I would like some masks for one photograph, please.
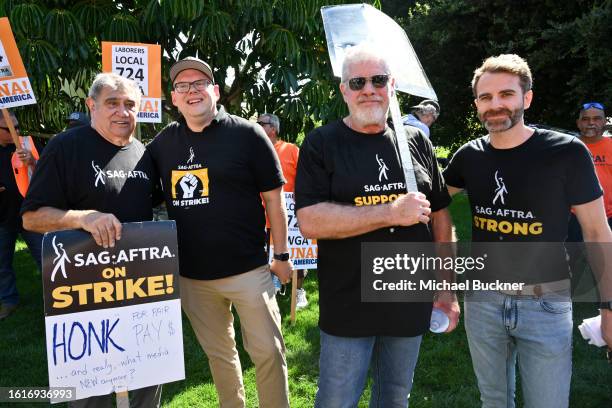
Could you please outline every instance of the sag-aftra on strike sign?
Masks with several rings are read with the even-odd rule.
[[[185,379],[184,368],[181,311],[179,292],[176,224],[172,221],[123,224],[122,237],[114,248],[106,249],[97,245],[89,233],[79,230],[64,230],[45,234],[43,241],[43,286],[49,382],[49,387],[75,387],[76,399],[134,389]]]

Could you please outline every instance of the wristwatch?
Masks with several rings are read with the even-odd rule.
[[[273,257],[275,260],[282,261],[288,261],[289,259],[289,253],[287,252],[283,252],[285,253],[274,254]]]
[[[601,310],[602,309],[605,309],[612,310],[612,301],[608,301],[604,302],[600,302],[599,306]]]

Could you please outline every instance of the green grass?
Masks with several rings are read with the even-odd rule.
[[[15,264],[17,268],[21,305],[14,315],[0,322],[0,387],[13,386],[47,386],[47,371],[44,341],[44,327],[41,280],[24,245],[20,243],[17,249]],[[410,407],[422,408],[437,407],[479,407],[479,394],[469,355],[464,329],[461,323],[457,330],[447,335],[425,334],[415,375]],[[319,333],[317,328],[318,310],[318,299],[316,273],[310,273],[305,282],[309,303],[307,308],[298,312],[296,325],[289,323],[289,296],[278,297],[283,317],[283,329],[286,345],[292,407],[312,407],[318,374]],[[587,344],[575,329],[574,336],[574,362],[571,393],[571,407],[599,408],[612,406],[612,367],[605,360],[603,351]],[[193,333],[188,321],[183,318],[186,380],[164,385],[162,400],[164,407],[216,407],[218,402],[206,359]],[[248,407],[257,407],[254,368],[242,346],[239,350],[243,368]],[[469,220],[466,196],[458,195],[451,209],[455,220],[461,220],[456,226],[459,238],[469,239]],[[594,305],[575,304],[574,317],[576,324],[596,313]],[[367,388],[359,405],[366,408],[369,395]],[[13,406],[24,407],[42,405],[21,403]]]

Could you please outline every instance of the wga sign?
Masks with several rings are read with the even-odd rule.
[[[67,279],[66,268],[66,263],[71,263],[70,259],[67,254],[65,249],[63,243],[56,242],[57,236],[54,236],[52,240],[52,245],[55,256],[52,262],[53,264],[53,269],[51,275],[51,282],[55,282],[55,280],[58,270],[65,279]]]

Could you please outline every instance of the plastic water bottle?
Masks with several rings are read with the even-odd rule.
[[[444,311],[438,308],[433,308],[432,311],[430,323],[430,331],[434,333],[443,333],[448,329],[450,322],[448,317]]]
[[[275,294],[278,294],[280,291],[281,293],[282,285],[279,278],[276,275],[272,274],[272,278],[275,290]]]

